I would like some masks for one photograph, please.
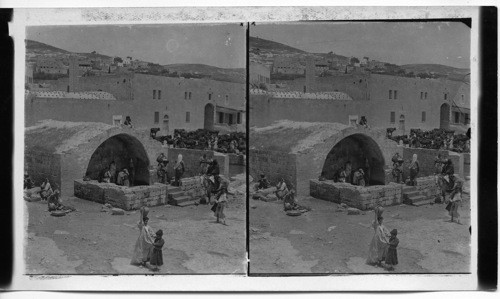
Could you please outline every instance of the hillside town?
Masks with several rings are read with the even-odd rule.
[[[412,57],[429,50],[406,37],[423,34],[431,41],[443,27],[439,23],[419,24],[353,24],[263,24],[251,27],[249,45],[250,59],[249,138],[250,242],[251,274],[348,273],[451,273],[470,272],[470,204],[474,197],[470,193],[471,112],[470,69],[431,62],[434,57],[422,57],[423,63],[397,63],[376,58],[371,53],[380,49],[355,48],[354,44],[366,39],[373,47],[384,49],[386,43],[396,45],[391,51],[394,58]],[[451,36],[445,41],[436,41],[435,56],[447,58],[447,45],[470,36],[470,30],[464,23],[446,24],[460,31],[460,35]],[[336,48],[348,48],[349,43],[338,44],[337,40],[350,40],[357,55],[330,50],[326,45]],[[373,32],[384,32],[389,30],[399,39],[384,36],[374,40]],[[469,57],[465,42],[461,57]],[[411,55],[401,48],[415,47]],[[461,66],[469,65],[465,59]]]
[[[176,47],[163,49],[161,44],[156,47],[158,61],[167,51],[170,56],[182,57],[184,63],[159,64],[130,56],[123,57],[90,52],[64,50],[40,41],[27,40],[25,87],[25,152],[24,185],[25,212],[27,217],[26,274],[245,274],[246,214],[246,94],[244,61],[234,61],[229,69],[225,56],[244,51],[244,30],[235,25],[220,25],[219,30],[214,27],[166,27],[154,29],[173,35],[192,36],[199,47],[206,47],[204,43],[219,40],[218,47],[206,52],[207,57],[189,56],[184,49],[191,46],[172,39]],[[68,41],[59,39],[57,32],[71,33],[77,39],[86,39],[85,32],[92,30],[100,37],[105,38],[110,29],[121,34],[113,50],[119,51],[119,43],[127,45],[139,57],[146,55],[141,49],[140,38],[147,38],[153,46],[155,35],[138,36],[135,30],[152,30],[138,26],[127,29],[110,26],[92,27],[79,26],[50,29],[32,27],[28,33],[28,38],[42,32],[47,40],[55,40],[63,44]],[[227,47],[228,33],[236,46]],[[197,34],[206,34],[210,39],[198,39]],[[216,66],[206,64],[218,60],[223,62]]]

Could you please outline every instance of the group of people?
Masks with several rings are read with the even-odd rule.
[[[122,186],[130,187],[134,185],[135,173],[135,166],[134,159],[130,157],[128,168],[124,167],[119,171],[117,171],[116,161],[112,161],[109,165],[107,169],[104,169],[99,178],[99,182],[108,183],[113,183],[117,185]]]
[[[390,271],[394,270],[394,266],[398,264],[397,247],[399,243],[397,228],[390,231],[383,225],[383,207],[375,207],[374,214],[375,218],[372,224],[374,230],[374,234],[370,243],[367,261],[368,264],[381,267],[382,266]],[[381,264],[384,262],[385,266]]]
[[[335,182],[348,183],[359,186],[368,186],[370,179],[370,166],[368,158],[365,158],[365,163],[364,167],[357,167],[353,172],[353,169],[351,161],[348,161],[342,166],[338,169],[334,170],[334,174],[332,178],[328,178],[324,170],[319,178],[320,181],[331,179]]]
[[[392,158],[393,166],[392,171],[392,175],[396,183],[406,183],[406,180],[404,178],[404,169],[405,161],[398,152]],[[416,186],[417,184],[416,179],[420,171],[420,168],[417,154],[413,154],[412,160],[407,163],[406,164],[408,168],[409,172],[409,179],[407,183],[410,186]]]
[[[138,226],[140,233],[135,245],[131,264],[138,265],[146,267],[148,262],[151,266],[153,271],[159,271],[158,267],[163,265],[163,256],[162,247],[164,246],[165,242],[163,238],[163,232],[161,229],[155,232],[148,224],[149,220],[148,216],[149,210],[146,206],[140,209],[140,219],[138,223]]]
[[[286,183],[284,178],[280,178],[276,186],[275,194],[278,199],[283,201],[283,207],[285,211],[296,210],[300,208],[297,200],[295,196],[295,191],[293,190],[293,186],[288,187]],[[261,174],[256,186],[256,191],[260,190],[264,190],[272,187],[271,182],[266,178],[265,174]]]
[[[48,212],[59,211],[65,211],[67,212],[76,210],[74,208],[66,205],[63,205],[60,196],[60,190],[55,185],[54,188],[47,177],[43,182],[38,189],[35,184],[27,172],[24,172],[24,188],[25,192],[32,193],[39,193],[40,199],[47,202]]]
[[[158,165],[157,166],[157,172],[158,182],[165,184],[170,184],[173,186],[181,186],[182,184],[181,180],[186,170],[185,165],[182,154],[179,154],[177,160],[175,161],[173,169],[174,173],[174,181],[172,181],[172,177],[167,169],[169,161],[165,154],[161,153],[157,158]]]
[[[175,129],[173,135],[154,137],[166,146],[176,148],[182,148],[204,150],[211,150],[223,153],[227,153],[244,154],[246,150],[246,138],[245,133],[239,132],[235,132],[227,134],[220,134],[216,131],[212,131],[204,129],[199,129],[195,131],[188,131],[181,129]]]
[[[392,132],[396,129],[392,128],[387,129],[387,136],[388,138],[397,142],[413,148],[423,148],[434,149],[449,150],[461,153],[464,152],[470,152],[470,128],[466,134],[454,134],[454,131],[450,131],[443,129],[435,129],[428,131],[424,131],[420,129],[410,129],[410,135],[392,136]]]

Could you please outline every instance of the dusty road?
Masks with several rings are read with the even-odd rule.
[[[49,214],[46,203],[38,202],[24,202],[29,217],[27,230],[28,234],[25,247],[27,274],[122,274],[126,273],[171,274],[231,273],[238,274],[246,273],[246,221],[245,198],[243,194],[229,199],[226,215],[228,226],[217,223],[208,205],[191,206],[187,207],[163,206],[150,208],[150,225],[154,230],[163,229],[165,243],[163,250],[164,263],[159,272],[152,272],[148,269],[130,265],[133,249],[139,233],[137,226],[139,211],[132,211],[120,216],[101,211],[102,205],[73,197],[66,199],[63,203],[74,207],[78,210],[63,217],[54,217]]]
[[[370,225],[374,217],[372,210],[358,215],[347,215],[347,212],[337,212],[337,204],[308,197],[301,199],[300,203],[311,207],[312,211],[296,217],[287,216],[282,209],[282,202],[266,202],[250,199],[250,273],[379,273],[386,272],[386,270],[365,264],[369,244],[374,233]],[[443,204],[430,205],[418,207],[402,205],[384,208],[384,224],[390,230],[396,227],[400,241],[398,249],[399,264],[396,268],[395,273],[446,273],[469,272],[471,250],[469,229],[470,223],[470,202],[468,194],[464,194],[463,205],[460,209],[462,225],[449,222],[450,218]]]

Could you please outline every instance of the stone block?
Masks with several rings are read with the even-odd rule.
[[[358,215],[360,214],[360,210],[356,208],[348,208],[347,216],[348,215]]]
[[[126,212],[122,209],[118,208],[113,208],[112,210],[111,208],[112,215],[124,215],[125,213]]]

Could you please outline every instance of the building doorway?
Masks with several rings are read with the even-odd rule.
[[[214,110],[215,110],[213,104],[208,104],[205,106],[204,117],[204,129],[209,130],[213,130],[214,128],[214,119],[215,115]]]
[[[163,133],[165,136],[168,135],[169,131],[169,119],[168,115],[164,115],[163,119],[163,123],[162,128]]]
[[[405,134],[405,116],[402,114],[401,113],[399,120],[399,130],[401,134]]]
[[[450,113],[450,106],[446,103],[445,103],[441,105],[440,110],[440,128],[443,129],[449,129]]]

